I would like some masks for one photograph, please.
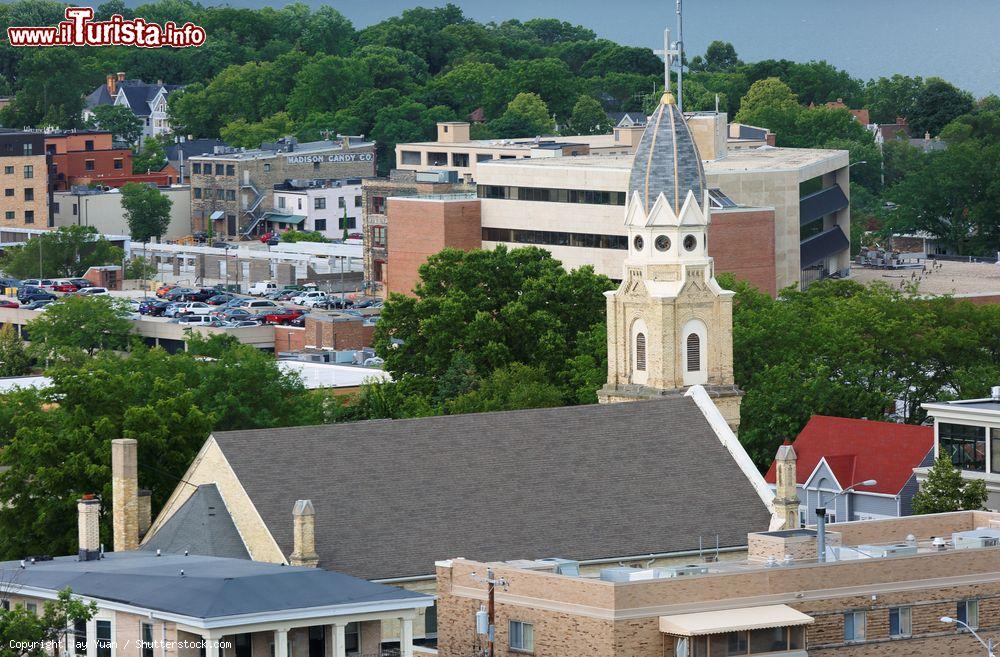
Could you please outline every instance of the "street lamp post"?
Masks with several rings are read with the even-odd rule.
[[[946,616],[940,618],[940,622],[959,625],[966,628],[972,635],[975,638],[986,648],[988,657],[996,657],[994,650],[993,640],[984,641],[972,627],[965,622]]]
[[[817,523],[817,543],[818,561],[822,563],[826,561],[826,508],[824,504],[816,507]],[[838,497],[852,491],[858,486],[869,487],[877,485],[877,481],[873,479],[869,479],[864,481],[853,484],[834,494],[827,499],[827,503],[832,502]],[[820,502],[822,502],[822,492],[820,492]]]

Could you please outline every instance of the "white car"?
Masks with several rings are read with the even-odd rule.
[[[252,296],[263,296],[276,291],[279,289],[276,283],[272,282],[256,282],[248,289],[248,294]]]
[[[276,311],[281,308],[279,305],[272,301],[268,300],[248,300],[238,306],[239,307],[257,313],[264,313]]]
[[[185,315],[178,315],[176,320],[179,324],[186,325],[211,325],[216,321],[213,317],[206,315],[187,314]]]
[[[92,287],[87,287],[79,289],[75,294],[81,296],[108,296],[109,292],[107,288],[94,286]]]
[[[203,302],[185,302],[179,304],[173,312],[173,316],[178,317],[189,315],[206,316],[216,308]]]
[[[328,297],[326,292],[312,290],[314,291],[306,291],[292,298],[291,301],[295,304],[310,307],[319,301],[326,301]]]

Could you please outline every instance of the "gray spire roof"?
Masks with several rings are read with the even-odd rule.
[[[661,192],[676,214],[683,204],[689,190],[693,191],[700,204],[706,185],[702,162],[693,138],[672,94],[666,92],[647,124],[634,157],[629,183],[629,192],[638,194],[644,210],[648,213]]]

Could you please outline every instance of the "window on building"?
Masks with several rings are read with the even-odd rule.
[[[264,168],[264,172],[270,172],[271,168],[271,167],[270,163],[264,163],[263,170]]]
[[[33,154],[33,145],[31,142],[23,144],[23,155],[29,156]]]
[[[636,370],[641,371],[645,371],[646,367],[646,336],[642,333],[638,333],[636,337],[636,342],[635,346],[636,352]]]
[[[112,653],[112,641],[111,620],[96,620],[96,657],[111,657]]]
[[[4,598],[0,600],[0,609],[2,609],[5,611],[10,611],[10,602],[8,599]]]
[[[35,219],[34,212],[33,210],[26,210],[25,213],[24,224],[33,224]]]
[[[297,197],[297,209],[301,210],[302,208],[302,199],[301,197]]]
[[[469,155],[466,153],[452,153],[452,166],[459,167],[469,167]]]
[[[973,629],[979,628],[979,601],[974,599],[957,602],[956,618]]]
[[[24,165],[23,170],[23,177],[26,179],[33,179],[33,165]]]
[[[346,199],[343,197],[338,197],[338,208],[342,209],[346,208]]]
[[[52,202],[52,210],[54,214],[58,214],[60,211],[60,203],[56,202]]]
[[[85,143],[85,151],[93,151],[94,149],[94,141],[92,140],[86,140]]]
[[[226,191],[225,189],[226,200],[229,201],[235,201],[236,199],[236,194],[235,190],[231,189],[227,189]]]
[[[421,165],[421,153],[418,151],[401,151],[401,164],[406,165]]]
[[[788,635],[787,628],[783,627],[778,627],[774,628],[769,628],[753,630],[749,631],[749,652],[752,654],[765,653],[784,651],[788,650]]]
[[[10,220],[14,220],[15,218],[15,212],[13,211],[6,211],[5,214],[5,219]]]
[[[857,611],[853,612],[849,612],[844,615],[844,639],[846,642],[861,641],[865,640],[866,628],[866,616],[864,611]]]
[[[619,249],[623,250],[627,248],[627,236],[548,231],[496,228],[482,228],[482,237],[483,241],[490,241],[542,245],[569,246],[578,247],[608,249]]]
[[[4,174],[7,175],[12,175],[14,172],[14,166],[9,165],[4,167]]]
[[[201,199],[202,197],[202,188],[200,188],[194,187],[196,188],[192,188],[193,197],[196,199]]]
[[[313,164],[313,171],[316,172],[320,171],[320,164],[322,164],[318,161],[314,161]]]
[[[235,657],[252,657],[252,635],[249,633],[236,634],[233,640]]]
[[[438,627],[437,610],[436,601],[432,606],[425,608],[424,623],[424,628],[425,636],[432,637],[437,635]]]
[[[226,165],[226,175],[229,176],[234,176],[235,174],[235,165],[229,164],[231,165]]]
[[[894,607],[889,609],[889,633],[890,637],[903,637],[910,636],[912,632],[912,628],[911,607]]]
[[[85,159],[85,170],[89,171],[93,171],[95,168],[95,160],[91,159],[87,159],[86,161]]]
[[[113,161],[113,168],[116,170],[122,170],[123,168],[123,159],[121,158],[115,158]]]
[[[278,208],[283,210],[286,206],[286,198],[284,197],[279,197],[278,200]]]
[[[24,201],[34,201],[34,188],[24,188]]]
[[[991,431],[992,450],[991,455],[991,471],[994,473],[1000,473],[1000,428],[992,428]]]
[[[985,428],[980,426],[964,425],[940,422],[938,426],[939,449],[941,454],[947,454],[959,469],[985,472]]]
[[[362,196],[358,195],[357,194],[354,198],[354,207],[359,208],[362,206]]]
[[[511,620],[509,623],[509,645],[511,650],[516,650],[528,652],[532,652],[534,647],[533,625],[525,622]]]
[[[694,372],[701,370],[700,347],[700,337],[695,333],[690,333],[686,339],[687,357],[687,371]]]
[[[153,628],[152,624],[148,623],[141,623],[141,642],[141,657],[154,657]]]
[[[374,214],[385,214],[386,202],[386,198],[383,196],[371,196],[371,212]]]
[[[214,198],[215,194],[212,188],[204,188],[202,192],[203,198],[207,200]]]
[[[314,209],[319,210],[326,209],[326,197],[315,197],[314,200]]]
[[[427,161],[429,166],[448,166],[448,153],[444,152],[427,152]]]
[[[327,227],[327,219],[316,219],[314,222],[314,230],[321,232],[326,231]]]
[[[87,631],[87,622],[83,620],[74,621],[73,635],[74,649],[74,654],[83,656],[87,654],[87,644],[88,640]]]
[[[202,168],[202,167],[201,163],[197,162],[193,163],[192,163],[191,167],[193,175],[194,174],[201,174]]]
[[[215,164],[215,174],[216,176],[220,176],[224,175],[225,167],[225,165],[220,163],[216,163],[218,164]]]
[[[360,627],[358,622],[347,623],[345,627],[345,644],[346,652],[350,654],[358,652],[360,647]]]
[[[7,197],[13,197],[15,194],[15,189],[13,188],[6,188],[4,194]]]
[[[477,153],[476,156],[476,162],[486,162],[492,160],[493,158],[492,154],[488,153]]]

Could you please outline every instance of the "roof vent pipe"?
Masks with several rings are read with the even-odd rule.
[[[1000,401],[1000,386],[991,386],[991,397],[993,400]]]

